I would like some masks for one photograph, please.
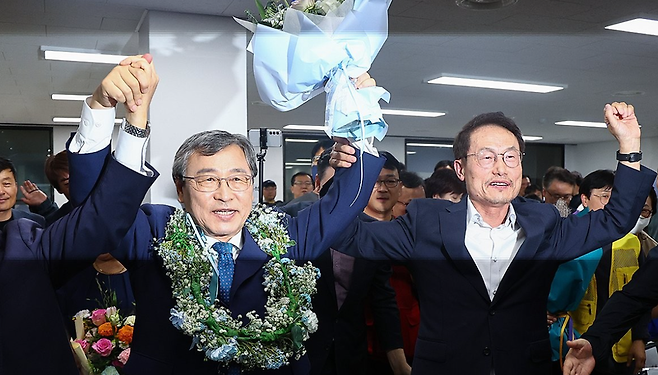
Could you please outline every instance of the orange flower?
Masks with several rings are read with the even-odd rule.
[[[117,337],[119,340],[127,344],[131,344],[133,337],[133,327],[129,325],[126,325],[119,329]]]
[[[113,336],[115,331],[114,328],[110,322],[105,322],[107,323],[104,323],[98,327],[98,334],[104,337],[109,337]]]

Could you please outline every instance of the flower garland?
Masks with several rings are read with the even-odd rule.
[[[317,328],[317,317],[312,310],[311,297],[316,291],[316,281],[319,277],[319,270],[309,262],[299,267],[290,259],[281,257],[295,242],[290,239],[283,221],[285,215],[264,206],[256,206],[252,211],[245,225],[260,249],[272,258],[264,266],[264,290],[269,293],[265,307],[265,315],[262,319],[253,311],[246,313],[247,323],[243,324],[241,316],[232,319],[231,312],[217,301],[211,301],[209,287],[213,269],[208,259],[212,250],[205,249],[195,234],[196,229],[190,217],[181,208],[175,211],[167,224],[165,238],[154,244],[155,249],[164,262],[167,275],[172,279],[172,293],[176,303],[172,309],[170,319],[174,327],[193,338],[193,345],[209,359],[220,362],[240,364],[245,370],[260,368],[265,369],[275,369],[288,364],[291,357],[297,359],[306,353],[303,343]]]

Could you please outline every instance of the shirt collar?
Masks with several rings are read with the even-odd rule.
[[[491,227],[482,218],[481,214],[477,211],[472,202],[469,196],[467,196],[467,224],[473,223],[483,227]],[[517,216],[513,206],[510,202],[507,215],[504,221],[500,226],[510,227],[515,230],[517,223]]]
[[[240,232],[231,238],[228,242],[229,243],[233,245],[236,249],[241,250],[244,244],[244,237],[241,229],[241,231]],[[209,237],[206,236],[206,248],[211,248],[215,243],[220,241],[213,238]]]

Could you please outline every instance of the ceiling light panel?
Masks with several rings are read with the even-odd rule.
[[[56,47],[50,47],[42,46],[41,49],[43,51],[45,60],[66,61],[77,62],[98,63],[111,64],[115,65],[117,64],[128,56],[123,55],[105,54],[92,51],[72,50],[62,50]]]
[[[69,123],[76,124],[80,123],[81,119],[82,118],[62,117],[53,117],[51,122],[58,123]],[[124,120],[120,119],[115,119],[114,122],[116,124],[120,124]]]
[[[414,147],[425,147],[444,148],[452,148],[452,145],[450,144],[445,144],[425,143],[407,143],[407,146]]]
[[[431,84],[438,84],[456,86],[480,88],[485,88],[503,90],[528,92],[539,93],[548,93],[565,89],[561,86],[556,86],[535,84],[512,82],[507,81],[491,80],[442,76],[428,81]]]
[[[84,101],[88,96],[89,98],[90,94],[52,94],[51,97],[52,100],[73,101]]]
[[[302,139],[286,138],[285,140],[286,142],[297,143],[317,143],[318,141],[319,140],[309,139]]]
[[[654,36],[658,36],[658,21],[654,20],[640,18],[635,19],[608,26],[604,29],[619,31],[649,35]]]
[[[447,113],[443,112],[425,111],[411,110],[389,109],[382,109],[382,114],[389,115],[405,116],[418,117],[432,117],[430,118],[443,116]]]
[[[284,126],[283,129],[290,130],[297,130],[316,131],[324,131],[325,126],[315,125],[298,125],[290,124]]]
[[[568,120],[566,121],[560,121],[555,123],[556,125],[565,126],[586,127],[603,128],[607,128],[606,124],[602,122],[597,122],[577,121]]]

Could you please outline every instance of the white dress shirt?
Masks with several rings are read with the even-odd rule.
[[[510,203],[508,213],[504,221],[500,226],[493,228],[483,220],[481,214],[477,212],[470,199],[467,197],[467,209],[465,241],[465,245],[471,257],[475,263],[481,275],[491,300],[493,300],[501,281],[511,262],[514,258],[525,239],[525,232],[517,222],[514,207]]]
[[[69,151],[73,153],[93,153],[101,150],[110,144],[112,133],[114,128],[115,112],[115,108],[97,109],[90,109],[86,99],[83,103],[80,123],[77,131],[69,146]],[[116,149],[114,153],[115,159],[125,166],[143,175],[152,176],[153,172],[146,166],[146,150],[149,138],[138,138],[123,131],[119,131]]]

